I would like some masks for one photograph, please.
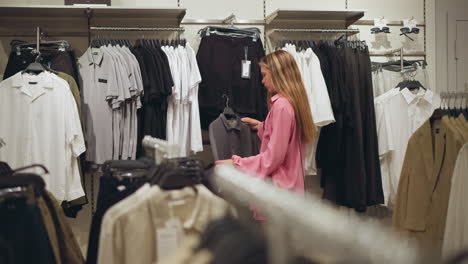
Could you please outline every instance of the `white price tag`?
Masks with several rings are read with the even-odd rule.
[[[157,241],[157,250],[158,262],[162,261],[173,254],[177,249],[178,248],[177,233],[175,229],[165,227],[167,228],[161,228],[157,229],[156,233]]]
[[[242,60],[242,78],[245,79],[250,79],[250,73],[251,65],[251,61],[249,60]]]
[[[157,244],[157,248],[158,262],[163,260],[175,252],[181,244],[185,236],[183,226],[180,220],[176,218],[172,218],[166,222],[164,228],[158,228],[156,232]]]

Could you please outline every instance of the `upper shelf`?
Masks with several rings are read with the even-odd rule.
[[[0,8],[0,17],[3,18],[39,17],[48,18],[69,18],[86,17],[86,10],[90,9],[93,18],[133,18],[144,19],[167,20],[177,20],[179,25],[186,13],[186,9],[182,8],[156,8],[152,7],[146,8],[142,7],[138,8],[116,7],[94,6],[86,7],[88,6],[4,6]]]
[[[350,26],[364,16],[365,10],[351,10],[347,9],[343,10],[310,10],[278,9],[265,18],[266,25],[287,22],[312,22],[316,21],[333,22],[345,22],[346,26]]]

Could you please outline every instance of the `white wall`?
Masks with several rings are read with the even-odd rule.
[[[449,24],[448,22],[450,18],[456,15],[464,14],[468,20],[468,1],[464,0],[436,0],[435,3],[435,26],[437,34],[435,36],[437,68],[437,86],[441,88],[442,91],[454,91],[455,88],[453,84],[453,80],[450,79],[448,71],[451,65],[455,63],[453,55],[454,46],[453,42],[448,43],[449,35]]]
[[[309,9],[344,9],[347,3],[349,9],[362,9],[367,10],[364,19],[371,19],[384,16],[387,20],[400,20],[413,17],[420,21],[424,20],[424,0],[395,0],[391,1],[385,0],[301,0],[265,0],[265,11],[262,0],[180,0],[180,6],[187,9],[186,19],[222,19],[234,13],[239,20],[262,20],[265,14],[269,14],[278,8]],[[380,34],[376,35],[370,34],[370,26],[358,26],[361,30],[359,38],[367,41],[372,51],[381,51],[403,47],[410,51],[424,51],[424,28],[419,35],[413,35],[415,41],[409,41],[405,36],[399,36],[399,26],[391,27],[391,34]],[[435,57],[435,39],[434,34],[435,0],[426,0],[427,22],[428,26],[427,39],[427,57],[430,71],[434,73]],[[177,7],[178,0],[112,0],[112,6],[140,7],[144,6],[153,7]],[[0,6],[5,5],[58,5],[63,4],[63,0],[0,0]],[[9,51],[9,42],[11,38],[0,38],[0,74],[3,73]],[[185,36],[193,45],[196,50],[198,48],[199,38],[196,32],[204,25],[184,25],[186,29]],[[77,38],[70,38],[73,45],[80,54],[86,49],[87,41]],[[373,61],[381,61],[387,59],[382,57],[373,57]],[[435,84],[435,74],[431,74],[431,84]],[[264,26],[253,25],[245,25],[259,27],[262,31]],[[116,36],[123,36],[116,33],[112,34]],[[281,37],[287,38],[288,34]]]

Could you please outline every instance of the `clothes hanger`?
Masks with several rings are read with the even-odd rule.
[[[4,201],[14,200],[22,198],[25,198],[29,205],[30,204],[34,204],[36,200],[36,195],[34,189],[32,185],[27,185],[29,186],[18,186],[14,187],[2,188],[0,190],[0,202],[6,202]]]
[[[202,182],[203,178],[203,164],[198,160],[187,158],[176,158],[167,160],[163,165],[157,178],[153,179],[152,182],[157,184],[163,189],[180,189],[189,186],[193,186]]]
[[[463,113],[465,117],[466,120],[468,120],[468,93],[464,93],[464,106]]]
[[[42,63],[39,63],[40,59],[40,53],[39,53],[35,60],[35,62],[30,63],[22,72],[22,73],[26,73],[33,74],[37,75],[48,70],[47,69]]]
[[[226,105],[223,111],[223,115],[227,118],[236,118],[237,116],[237,115],[234,111],[229,105],[229,97],[225,94],[221,97],[226,98]]]

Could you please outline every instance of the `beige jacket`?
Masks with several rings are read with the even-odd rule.
[[[420,242],[426,253],[431,252],[435,257],[439,257],[444,233],[452,176],[456,161],[457,155],[465,140],[458,130],[449,120],[447,115],[440,120],[435,121],[432,127],[429,120],[416,131],[410,139],[408,145],[402,170],[393,217],[393,225],[398,229],[407,231]]]

